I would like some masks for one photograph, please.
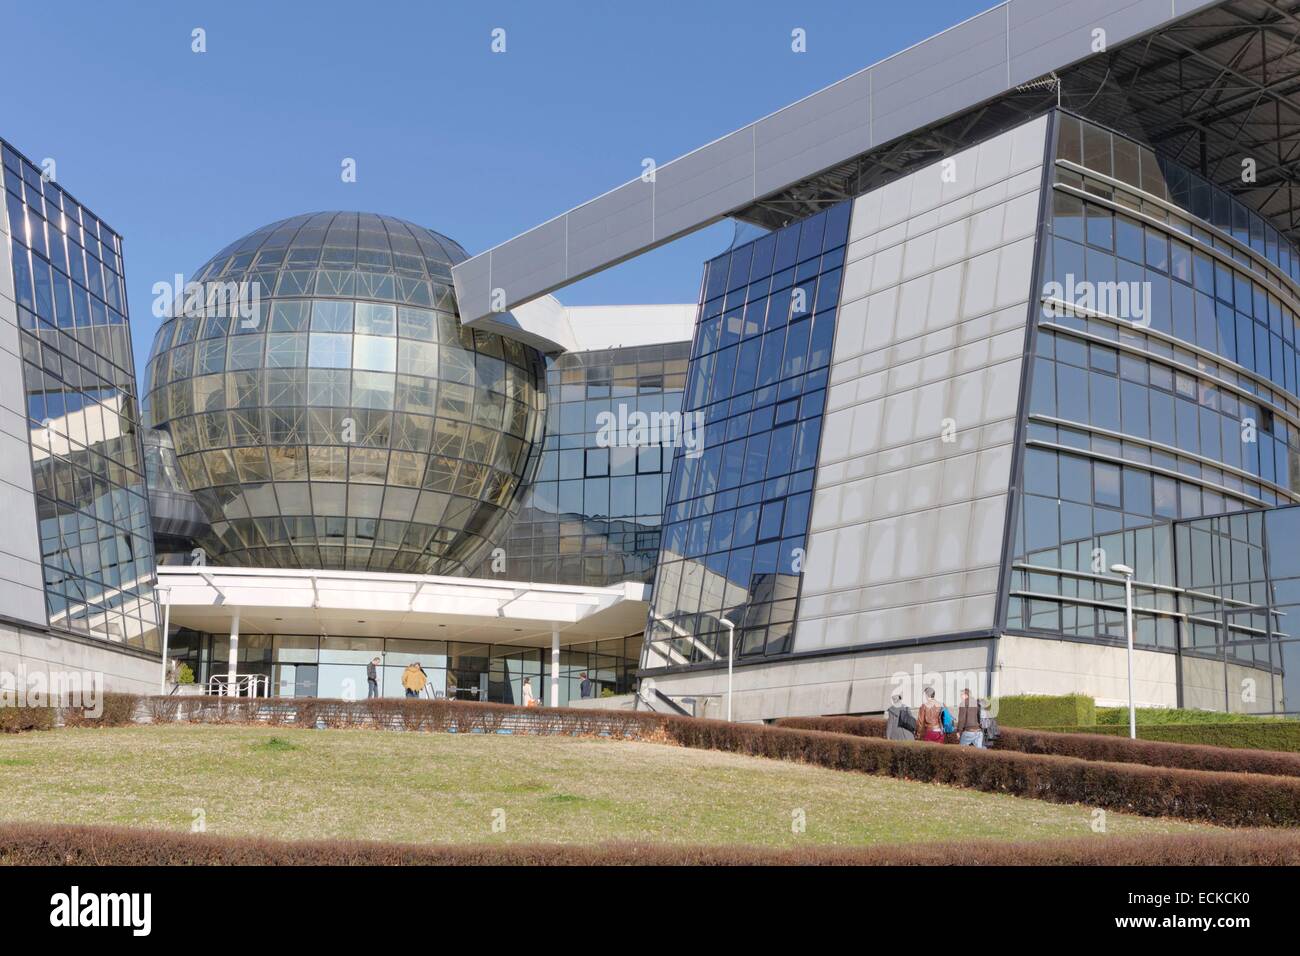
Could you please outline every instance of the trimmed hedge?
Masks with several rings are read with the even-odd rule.
[[[1267,722],[1275,722],[1286,719],[1267,715],[1193,709],[1150,707],[1137,707],[1136,712],[1137,725],[1188,724],[1225,724]],[[1127,728],[1129,721],[1128,707],[1097,707],[1096,712],[1096,725],[1117,725]]]
[[[145,699],[145,708],[157,722],[184,721],[197,723],[244,724],[266,723],[275,726],[322,727],[330,729],[369,728],[427,732],[494,733],[628,737],[648,738],[657,735],[662,719],[658,714],[579,708],[526,708],[512,705],[462,701],[395,698],[379,698],[355,701],[308,698],[155,697]]]
[[[1186,835],[1096,836],[1032,842],[967,841],[849,848],[825,847],[780,848],[621,843],[585,845],[527,844],[420,845],[355,841],[288,841],[113,827],[0,824],[0,865],[84,865],[88,866],[249,865],[276,866],[399,865],[585,866],[602,865],[709,866],[740,865],[950,865],[955,859],[970,865],[1110,865],[1183,866],[1300,865],[1300,833],[1272,830]]]
[[[1076,726],[1093,726],[1096,722],[1096,711],[1094,698],[1082,695],[1018,695],[1002,697],[997,700],[996,715],[1000,725],[1017,727]]]
[[[1069,756],[1087,760],[1142,764],[1152,766],[1300,777],[1300,754],[1243,751],[1236,749],[1141,740],[1117,739],[1103,734],[1052,732],[1004,727],[996,745],[997,750]],[[883,737],[885,721],[881,718],[788,718],[777,722],[778,726],[852,734],[856,736]]]
[[[48,707],[16,707],[0,707],[0,732],[11,733],[53,729],[55,725],[56,710]]]
[[[60,710],[64,727],[113,727],[129,725],[135,723],[135,715],[142,699],[140,695],[121,693],[104,693],[102,701],[102,713],[97,717],[92,717],[79,707],[65,707]]]
[[[1264,750],[1278,752],[1300,753],[1300,721],[1272,721],[1255,723],[1200,724],[1183,725],[1171,724],[1137,725],[1139,739],[1172,743],[1197,744],[1233,749]],[[1045,727],[1040,729],[1049,732],[1118,736],[1127,738],[1128,726],[1098,725],[1094,727]]]
[[[848,734],[672,717],[664,720],[666,738],[685,746],[728,751],[900,778],[1065,803],[1076,803],[1147,816],[1166,816],[1236,827],[1300,826],[1300,778],[1172,768],[1087,760],[1072,757],[988,750],[854,736]]]

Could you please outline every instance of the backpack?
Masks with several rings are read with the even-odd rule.
[[[950,734],[954,732],[955,726],[955,722],[951,714],[945,705],[942,710],[942,725],[945,734]]]
[[[917,726],[915,718],[908,707],[902,706],[898,715],[897,723],[900,729],[910,732],[915,733]]]

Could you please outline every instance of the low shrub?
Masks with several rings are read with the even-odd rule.
[[[1075,757],[987,750],[853,736],[841,733],[671,717],[664,720],[666,738],[684,746],[728,751],[874,774],[1065,803],[1078,803],[1122,812],[1205,821],[1224,826],[1300,826],[1300,782],[1298,778],[1150,766],[1079,759]]]
[[[51,707],[0,706],[0,732],[11,733],[54,729],[56,721],[56,709]]]
[[[820,847],[780,848],[621,843],[583,845],[490,843],[453,846],[350,841],[289,841],[125,828],[34,824],[1,824],[0,829],[0,865],[170,866],[188,865],[336,866],[340,865],[583,866],[605,865],[706,866],[739,865],[949,865],[957,859],[968,865],[1066,865],[1221,866],[1300,864],[1300,833],[1270,830],[1184,835],[1112,836],[1108,835],[1030,842],[969,841],[859,847]]]
[[[1053,732],[1004,727],[996,745],[997,750],[1069,756],[1087,760],[1142,764],[1152,766],[1300,777],[1300,754],[1247,751],[1223,747],[1144,740],[1115,739],[1111,736],[1081,728],[1073,732]],[[823,718],[789,718],[778,721],[778,726],[793,728],[836,732],[868,737],[884,737],[884,718],[827,717]]]
[[[1058,696],[1046,695],[1017,695],[998,698],[996,714],[1000,725],[1019,727],[1069,726],[1090,726],[1096,723],[1096,711],[1094,699],[1088,696],[1075,694]]]
[[[91,715],[83,707],[77,706],[64,707],[61,712],[64,727],[116,727],[134,724],[136,715],[144,698],[135,694],[108,692],[102,695],[101,711],[98,716]],[[145,709],[147,713],[150,709],[147,704]]]
[[[182,697],[174,712],[154,701],[176,701],[175,697],[146,699],[145,711],[152,716],[156,709],[173,715],[169,718],[201,723],[267,723],[275,726],[322,727],[330,729],[371,728],[430,732],[556,734],[621,738],[654,736],[661,720],[659,715],[646,712],[568,708],[525,708],[512,705],[435,699],[377,698],[355,701],[314,698],[254,698]]]

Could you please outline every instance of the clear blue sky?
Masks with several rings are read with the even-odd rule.
[[[150,310],[154,282],[189,273],[227,243],[262,224],[302,212],[336,208],[392,214],[429,226],[479,252],[639,174],[644,156],[663,163],[989,7],[993,0],[933,0],[908,4],[840,0],[803,6],[772,0],[665,0],[659,3],[495,2],[238,0],[20,3],[4,0],[4,79],[0,83],[0,134],[37,162],[54,157],[59,181],[122,234],[137,361],[142,365],[157,324]],[[723,223],[560,292],[566,303],[693,301],[703,261],[730,241],[731,227]],[[357,160],[358,182],[345,185],[339,175],[344,156]],[[206,29],[207,53],[191,53],[191,30]],[[507,53],[492,54],[490,32],[506,29]],[[791,53],[791,30],[806,30],[807,53]]]

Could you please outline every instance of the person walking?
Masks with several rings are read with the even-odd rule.
[[[580,697],[584,699],[592,698],[593,684],[585,671],[579,674],[581,680],[580,687]]]
[[[524,708],[537,706],[537,702],[532,688],[530,678],[524,678],[522,686],[522,698]]]
[[[943,705],[936,700],[935,688],[927,687],[924,691],[923,701],[916,718],[915,739],[939,743],[945,743],[945,735],[943,723]]]
[[[406,667],[403,673],[401,682],[407,698],[418,698],[428,681],[427,676],[419,662],[414,662]]]
[[[961,702],[959,706],[956,723],[956,729],[959,735],[958,746],[970,746],[980,749],[984,749],[984,731],[980,717],[980,708],[977,701],[971,699],[969,688],[961,691]]]
[[[886,712],[886,739],[895,740],[914,740],[917,725],[915,717],[903,701],[901,695],[896,694],[891,697],[891,705]]]
[[[377,667],[380,663],[380,658],[375,656],[367,665],[368,698],[379,698],[378,673]]]

